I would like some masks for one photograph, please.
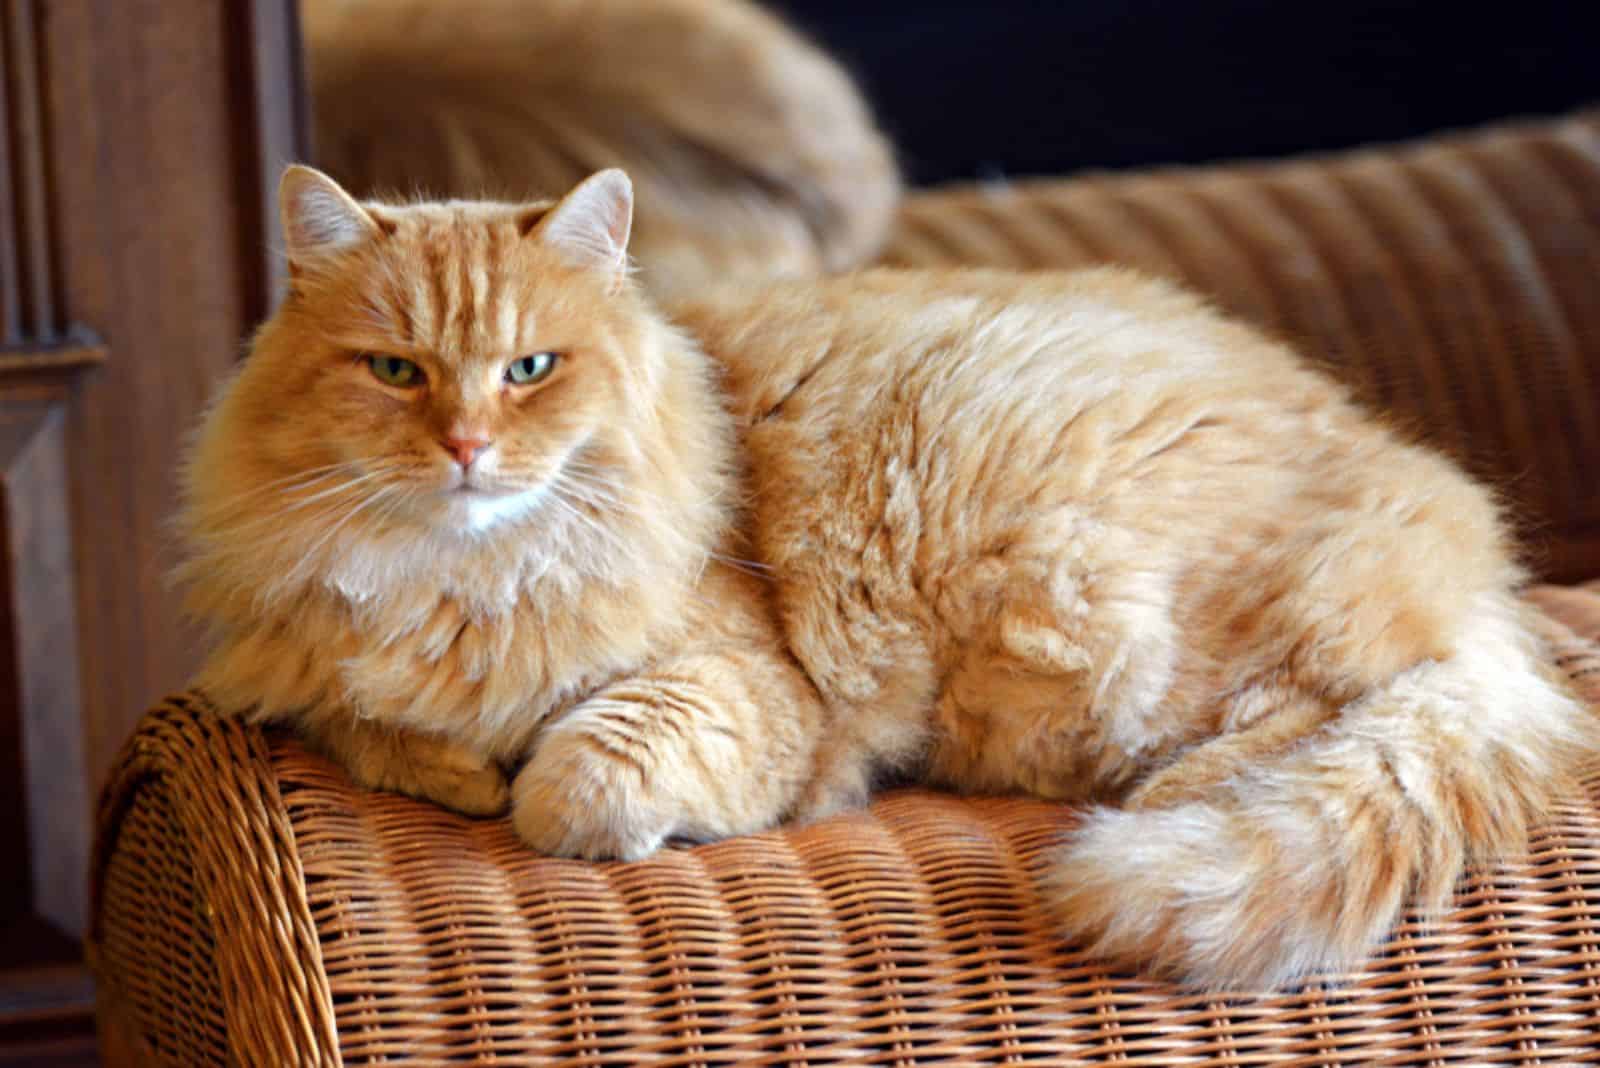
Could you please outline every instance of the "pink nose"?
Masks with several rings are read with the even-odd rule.
[[[447,452],[451,453],[463,468],[470,466],[475,459],[490,446],[491,442],[487,437],[452,437],[441,438],[441,444]]]

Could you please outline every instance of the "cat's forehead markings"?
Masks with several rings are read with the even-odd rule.
[[[514,351],[519,347],[519,328],[522,317],[519,313],[519,308],[508,287],[503,287],[501,291],[502,296],[497,310],[497,325],[498,339],[504,349]]]
[[[469,303],[469,311],[465,318],[471,325],[475,340],[497,354],[513,346],[516,340],[515,317],[516,313],[514,287],[510,286],[502,268],[503,251],[500,246],[500,229],[491,225],[479,225],[470,231],[470,247],[463,264],[466,285],[464,297]]]
[[[365,314],[369,324],[380,330],[393,330],[407,346],[415,343],[417,336],[415,317],[417,306],[414,279],[401,270],[393,259],[385,257],[379,260],[375,280],[369,285],[365,294]]]
[[[468,321],[475,319],[485,322],[489,321],[490,278],[487,266],[480,259],[474,258],[466,264],[467,298],[469,309],[477,314],[468,317]]]
[[[519,289],[505,269],[504,258],[509,246],[523,239],[521,233],[508,220],[485,216],[476,205],[431,205],[412,210],[405,226],[406,248],[399,259],[386,262],[383,274],[394,328],[403,334],[407,343],[444,352],[468,353],[486,351],[498,358],[518,352],[531,327],[532,311],[521,306]]]
[[[418,340],[436,347],[441,340],[449,309],[449,281],[446,269],[447,264],[442,244],[425,234],[422,246],[421,269],[416,283]]]

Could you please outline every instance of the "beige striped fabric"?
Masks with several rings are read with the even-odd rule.
[[[1548,577],[1574,581],[1600,574],[1600,110],[1557,121],[1517,125],[1395,150],[1367,150],[1329,158],[947,189],[910,198],[883,261],[900,265],[977,264],[1029,269],[1119,262],[1181,280],[1334,366],[1403,425],[1447,448],[1503,489],[1524,521],[1534,569]]]

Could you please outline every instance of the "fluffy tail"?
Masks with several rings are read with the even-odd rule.
[[[1486,595],[1464,627],[1454,657],[1416,666],[1346,707],[1323,729],[1165,808],[1093,809],[1073,834],[1050,877],[1050,895],[1071,936],[1095,954],[1210,990],[1271,988],[1311,973],[1338,971],[1358,962],[1392,927],[1409,898],[1430,913],[1442,910],[1465,863],[1515,852],[1525,844],[1527,828],[1584,753],[1595,751],[1596,729],[1587,711],[1561,690],[1513,599]]]

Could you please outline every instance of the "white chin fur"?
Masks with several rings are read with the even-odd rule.
[[[454,496],[447,503],[447,521],[451,527],[464,533],[479,534],[508,521],[526,516],[535,510],[542,495],[540,489],[514,494],[491,496],[477,494]]]

